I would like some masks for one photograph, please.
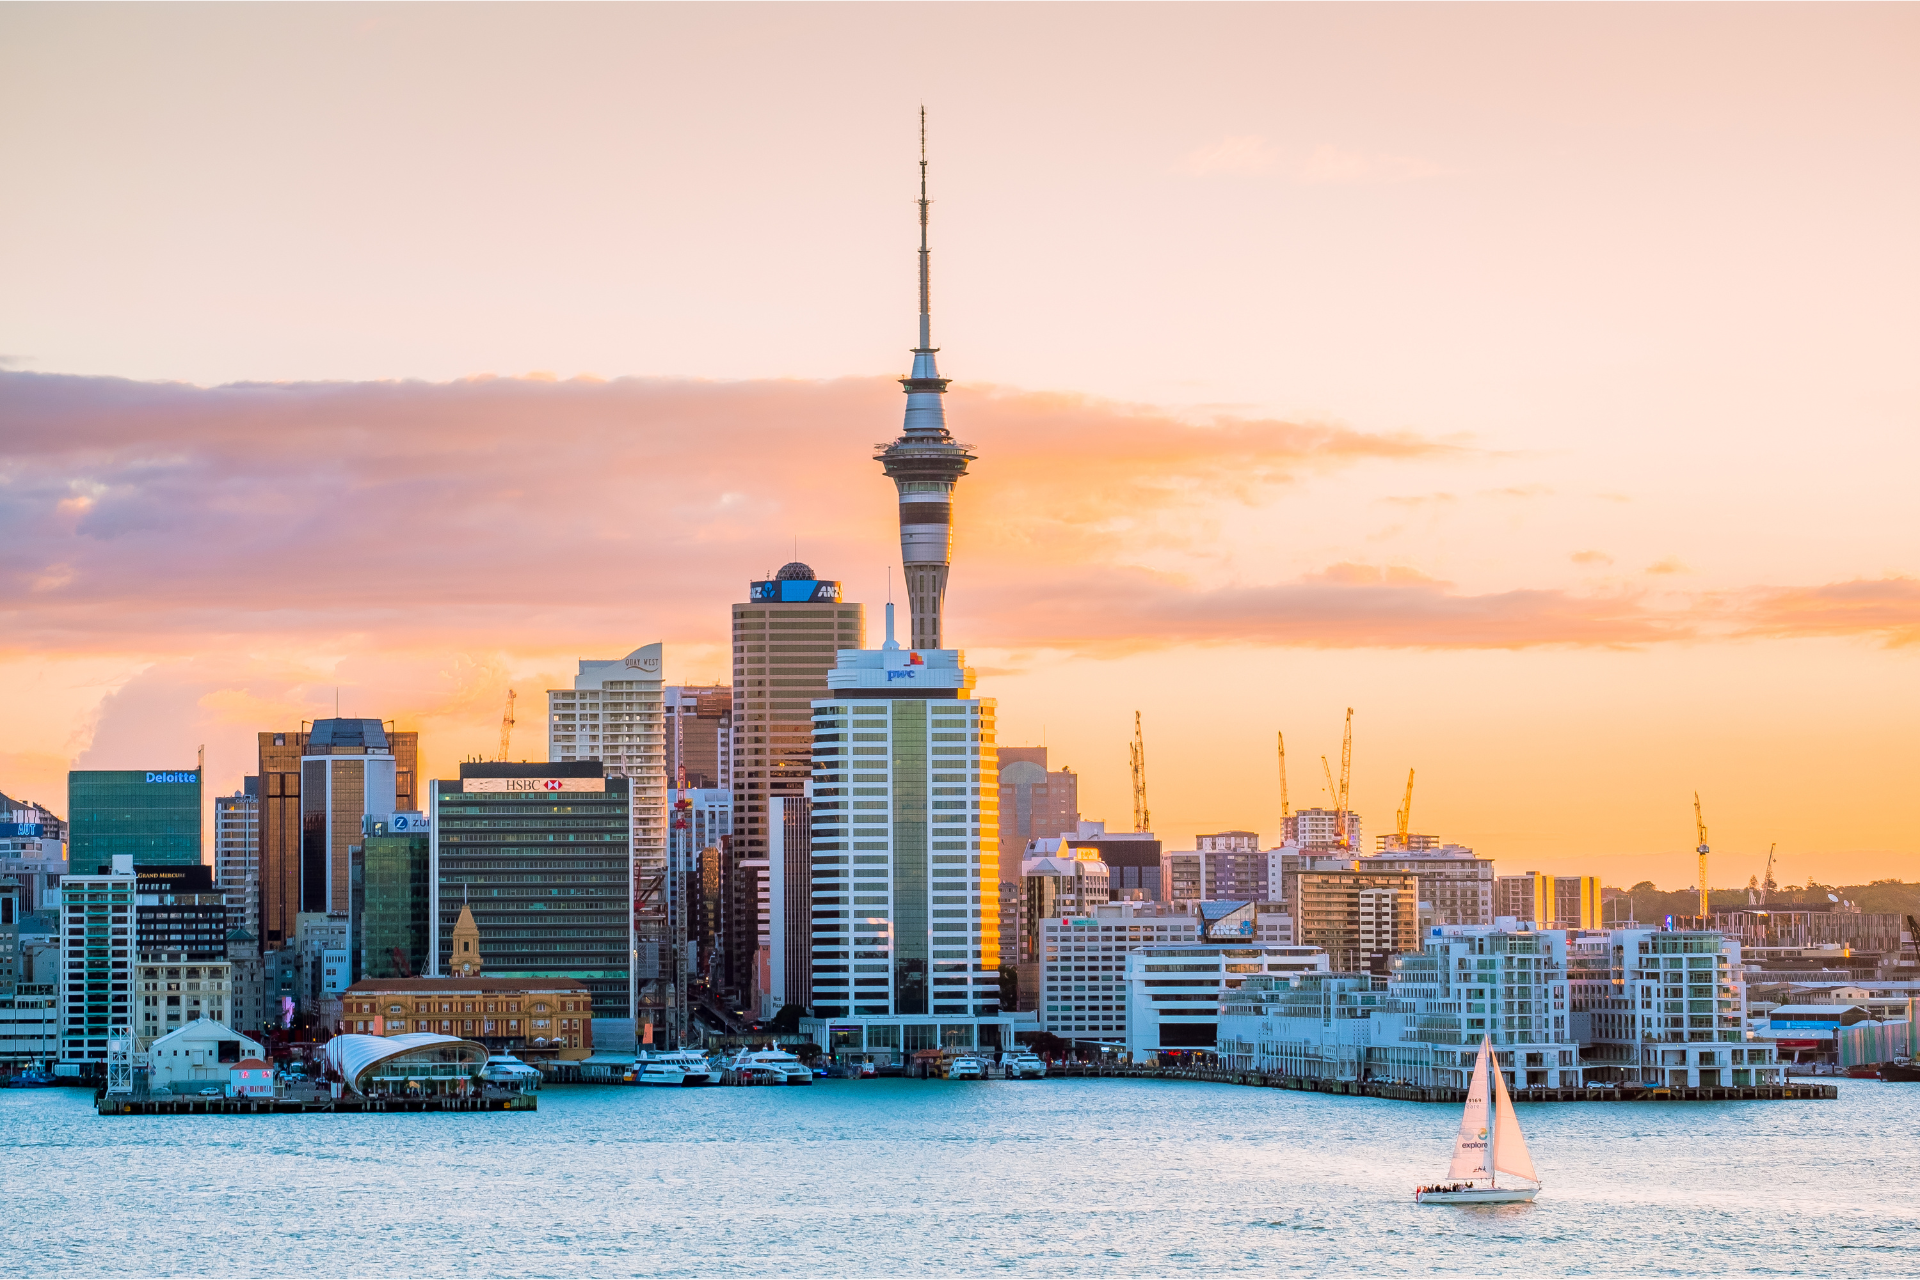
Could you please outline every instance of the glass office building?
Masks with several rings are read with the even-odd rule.
[[[430,838],[425,830],[391,832],[390,821],[367,818],[368,835],[351,852],[348,949],[353,983],[365,978],[407,978],[429,974],[433,948],[432,886]]]
[[[97,874],[117,856],[127,856],[140,866],[198,865],[202,860],[202,784],[199,770],[78,770],[68,773],[69,864],[75,874]]]
[[[482,962],[488,978],[575,978],[591,990],[595,1018],[632,1018],[631,962],[634,913],[629,779],[607,776],[605,765],[592,760],[548,763],[462,763],[459,778],[430,783],[436,973],[450,973],[452,933],[463,905],[470,908],[479,931]]]

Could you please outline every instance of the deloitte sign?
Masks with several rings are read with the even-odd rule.
[[[144,779],[148,783],[183,783],[190,784],[199,782],[197,772],[147,772]]]

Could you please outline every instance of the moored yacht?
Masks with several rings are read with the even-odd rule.
[[[500,1053],[490,1055],[480,1072],[482,1081],[505,1087],[525,1091],[538,1090],[543,1077],[541,1072],[511,1054]]]
[[[1007,1056],[1003,1064],[1003,1072],[1006,1079],[1043,1078],[1046,1074],[1046,1064],[1038,1055],[1031,1052],[1017,1052]]]
[[[738,1082],[745,1084],[772,1084],[809,1085],[813,1083],[813,1072],[793,1054],[773,1048],[743,1050],[727,1064]]]
[[[702,1053],[691,1049],[644,1053],[636,1062],[636,1083],[641,1085],[671,1087],[692,1087],[718,1083],[720,1074]]]

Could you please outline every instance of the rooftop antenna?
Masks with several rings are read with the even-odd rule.
[[[930,332],[930,277],[929,266],[927,174],[926,135],[926,111],[923,103],[920,109],[921,177],[921,191],[919,200],[921,239],[919,254],[920,316],[920,350],[931,351]]]

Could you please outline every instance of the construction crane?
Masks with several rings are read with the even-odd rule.
[[[1277,733],[1278,745],[1278,760],[1279,778],[1282,806],[1283,825],[1290,817],[1291,813],[1285,760],[1284,733]]]
[[[514,710],[516,695],[515,690],[509,689],[501,724],[500,743],[498,760],[506,763],[509,759],[510,737],[515,724]]]
[[[1140,713],[1136,710],[1134,739],[1130,745],[1130,762],[1132,779],[1134,814],[1134,832],[1139,833],[1149,832],[1151,828],[1150,812],[1148,808],[1144,764],[1144,749]]]
[[[1777,842],[1773,842],[1770,846],[1766,869],[1760,884],[1760,905],[1766,905],[1770,894],[1777,888],[1772,874],[1772,870]]]
[[[1337,803],[1338,838],[1342,849],[1351,849],[1352,843],[1349,816],[1349,793],[1351,772],[1352,722],[1353,708],[1347,708],[1342,751],[1342,765]]]
[[[1410,768],[1402,807],[1396,812],[1398,847],[1402,850],[1407,850],[1409,846],[1410,815],[1415,773],[1414,769]]]
[[[1710,917],[1708,893],[1708,858],[1709,850],[1707,829],[1704,824],[1699,796],[1696,790],[1694,801],[1698,839],[1697,851],[1699,858],[1699,912],[1703,928]]]

